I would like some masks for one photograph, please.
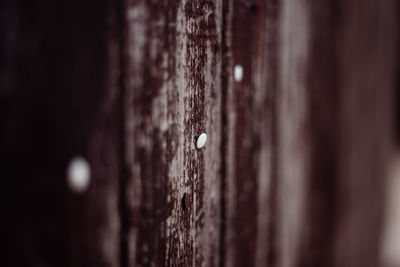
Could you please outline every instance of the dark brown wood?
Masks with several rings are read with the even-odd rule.
[[[230,266],[307,267],[313,266],[368,267],[381,266],[379,258],[387,167],[391,160],[394,141],[395,89],[399,67],[399,5],[396,0],[265,0],[160,0],[102,0],[98,1],[0,0],[0,193],[2,218],[0,222],[0,266]],[[90,163],[91,179],[88,190],[80,194],[71,191],[66,181],[66,165],[76,156],[82,156]],[[207,134],[207,146],[198,149],[195,142],[202,132]],[[234,74],[237,67],[243,69],[243,78]]]
[[[390,161],[390,149],[393,145],[393,91],[395,87],[398,24],[396,3],[392,1],[380,2],[344,1],[336,3],[329,1],[226,1],[227,27],[225,32],[228,48],[226,54],[228,78],[227,101],[226,162],[227,166],[226,187],[226,215],[225,260],[227,266],[379,266],[379,243],[383,205],[383,189],[385,185],[386,166]],[[239,82],[234,80],[234,67],[238,64],[244,68],[244,79]]]
[[[226,32],[228,49],[227,56],[229,78],[227,92],[227,129],[226,133],[227,143],[226,151],[227,177],[226,195],[227,229],[225,241],[227,266],[266,266],[274,262],[274,252],[273,244],[274,226],[271,222],[273,214],[274,190],[276,181],[275,146],[275,110],[276,70],[276,49],[278,1],[228,1],[227,26]],[[235,80],[234,76],[235,68],[239,66],[243,68],[243,80]]]
[[[121,96],[120,89],[121,69],[120,65],[121,57],[121,30],[120,5],[114,1],[104,2],[105,8],[103,30],[101,37],[104,41],[104,76],[102,80],[104,91],[96,109],[96,115],[93,120],[93,125],[88,137],[86,151],[91,170],[91,183],[87,192],[82,196],[71,196],[69,200],[68,211],[69,266],[109,266],[115,267],[120,266],[120,242],[121,234],[120,201],[119,193],[122,191],[120,181],[122,118]]]
[[[379,251],[383,204],[383,192],[387,170],[393,146],[393,91],[395,87],[397,44],[398,16],[395,1],[372,1],[368,3],[361,1],[343,1],[336,3],[329,1],[282,1],[280,21],[281,25],[279,62],[278,105],[279,119],[278,130],[279,162],[278,205],[279,266],[379,266]]]
[[[126,196],[128,207],[127,242],[128,266],[144,265],[161,266],[216,266],[219,261],[220,198],[221,144],[221,84],[220,80],[221,48],[221,19],[222,7],[220,1],[164,1],[153,3],[146,1],[127,2],[126,12],[127,26],[125,36],[126,74],[124,100],[126,131],[125,130],[127,179]],[[195,145],[197,137],[204,132],[208,135],[206,148],[196,149]]]
[[[118,176],[119,172],[119,98],[118,81],[119,77],[118,24],[115,1],[43,1],[1,1],[0,14],[0,151],[1,203],[2,217],[0,221],[1,251],[1,266],[119,266]],[[92,177],[88,191],[81,196],[70,192],[66,182],[66,168],[69,161],[77,155],[85,157],[90,162]]]

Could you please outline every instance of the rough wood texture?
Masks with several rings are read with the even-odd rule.
[[[119,266],[119,220],[118,216],[119,132],[118,81],[119,77],[118,24],[116,17],[116,1],[7,1],[0,2],[0,152],[1,202],[2,218],[0,222],[1,240],[1,266]],[[86,157],[91,165],[92,177],[90,186],[86,194],[79,196],[69,191],[66,182],[66,167],[71,158],[78,155]]]
[[[307,267],[313,266],[378,267],[386,169],[393,146],[395,104],[393,94],[399,69],[398,54],[399,6],[396,0],[171,0],[102,0],[98,1],[0,0],[0,172],[1,181],[0,266],[230,266]],[[66,164],[76,155],[82,155],[89,161],[92,171],[90,187],[82,196],[69,191],[65,179]],[[208,136],[205,148],[197,149],[194,144],[203,131]],[[238,64],[243,68],[243,80],[234,80],[234,70]]]
[[[221,13],[222,9],[220,1],[165,1],[159,2],[134,1],[126,3],[126,12],[127,27],[125,34],[126,71],[124,92],[126,155],[125,163],[127,170],[126,182],[127,216],[126,232],[127,236],[127,266],[145,265],[156,266],[216,266],[219,261],[219,254],[221,139],[221,90],[220,73]],[[195,148],[196,139],[204,131],[208,137],[206,147],[200,150]]]

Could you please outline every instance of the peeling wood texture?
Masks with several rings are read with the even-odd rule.
[[[102,0],[98,1],[0,0],[0,165],[2,217],[0,221],[0,266],[121,266],[226,266],[309,267],[313,266],[368,267],[382,266],[380,256],[387,168],[396,145],[396,88],[399,82],[399,5],[396,0],[263,0]],[[83,156],[91,166],[91,178],[88,190],[79,195],[71,191],[66,180],[66,166],[76,156]],[[197,138],[203,133],[208,134],[205,148],[196,148]],[[238,75],[237,68],[243,70],[243,75]]]
[[[166,1],[153,3],[148,1],[127,1],[126,12],[127,27],[125,33],[124,52],[126,56],[126,75],[124,95],[126,158],[125,165],[127,169],[126,183],[127,215],[127,266],[143,265],[156,266],[217,266],[219,262],[220,199],[221,143],[221,21],[222,7],[220,1]],[[208,135],[206,147],[198,150],[195,145],[198,136],[204,132]]]

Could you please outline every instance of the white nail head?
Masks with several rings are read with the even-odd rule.
[[[198,138],[196,143],[196,147],[199,149],[205,146],[207,138],[207,137],[206,133],[202,133]]]
[[[75,193],[82,193],[87,190],[88,186],[89,186],[91,170],[90,171],[90,166],[86,159],[82,157],[78,156],[72,159],[69,163],[67,169],[67,182],[70,189],[72,191]]]
[[[240,65],[236,65],[234,68],[234,78],[236,82],[238,82],[242,81],[243,77],[243,67]]]

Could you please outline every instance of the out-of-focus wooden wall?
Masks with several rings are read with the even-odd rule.
[[[250,266],[295,267],[324,266],[356,267],[381,266],[382,239],[385,222],[387,176],[398,144],[396,140],[399,74],[399,5],[396,0],[340,0],[193,0],[154,1],[106,0],[94,1],[0,0],[0,179],[1,183],[0,266]],[[69,188],[67,171],[69,163],[78,155],[88,162],[91,171],[89,187],[84,192],[75,192]],[[202,132],[207,134],[206,147],[196,148],[196,140]]]

